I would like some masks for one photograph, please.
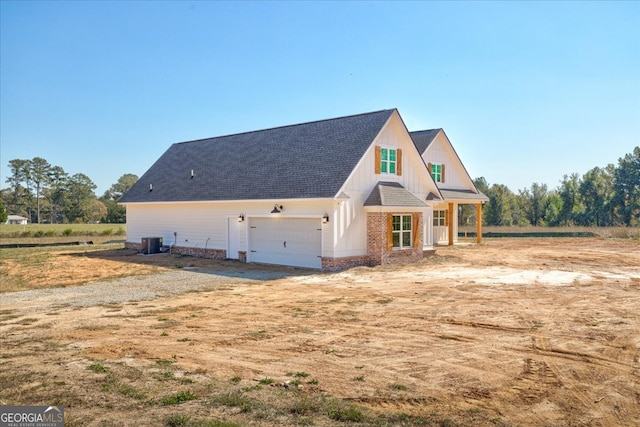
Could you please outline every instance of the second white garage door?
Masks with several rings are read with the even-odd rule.
[[[321,220],[305,218],[249,218],[249,252],[248,262],[255,262],[314,268],[321,268],[322,264],[321,259]]]

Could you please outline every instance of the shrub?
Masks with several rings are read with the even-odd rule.
[[[63,229],[63,233],[65,236],[69,236],[72,235],[73,231],[73,229],[69,228],[64,230]]]
[[[110,229],[105,229],[100,233],[105,236],[109,236],[112,235],[113,231],[113,229],[109,228]]]

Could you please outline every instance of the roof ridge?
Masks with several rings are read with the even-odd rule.
[[[185,141],[174,143],[175,144],[183,144],[204,141],[209,140],[249,134],[260,132],[271,131],[273,130],[289,128],[306,125],[332,121],[345,119],[368,115],[371,115],[384,112],[389,112],[397,110],[395,107],[391,109],[386,109],[369,112],[330,118],[318,120],[314,120],[301,123],[278,126],[262,129],[258,129],[250,131],[240,132],[217,136]]]
[[[419,133],[430,132],[443,130],[443,128],[435,128],[433,129],[429,129],[414,131],[410,131],[410,134]]]

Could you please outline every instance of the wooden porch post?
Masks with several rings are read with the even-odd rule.
[[[482,242],[482,203],[477,203],[479,204],[476,204],[477,217],[476,222],[477,220],[477,228],[476,232],[477,236],[477,242],[478,244]]]
[[[453,212],[454,204],[449,202],[448,207],[447,215],[448,217],[448,245],[451,246],[454,244],[454,239],[453,232],[454,228],[453,219],[454,217]]]

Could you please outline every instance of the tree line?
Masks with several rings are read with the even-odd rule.
[[[0,190],[0,215],[4,216],[8,214],[24,216],[32,223],[88,223],[93,222],[126,223],[126,212],[124,207],[117,204],[118,200],[139,178],[133,174],[125,174],[100,197],[96,196],[95,191],[97,187],[87,175],[80,173],[70,175],[60,166],[53,165],[39,156],[32,159],[15,159],[9,161],[10,174],[6,180],[8,187]],[[7,218],[0,218],[3,223]]]
[[[610,164],[604,167],[595,167],[581,176],[576,173],[565,175],[557,188],[549,189],[546,184],[533,183],[531,187],[513,192],[504,184],[490,184],[482,177],[474,180],[476,187],[490,198],[483,208],[483,224],[491,226],[640,226],[640,147],[635,147],[632,152],[619,159],[617,165]],[[33,223],[56,223],[93,222],[126,223],[126,212],[124,207],[117,204],[119,199],[139,178],[133,174],[124,174],[99,199],[94,192],[96,186],[89,177],[81,173],[69,175],[61,167],[52,165],[43,158],[37,157],[30,160],[16,159],[9,161],[11,175],[5,180],[10,187],[0,190],[0,212],[25,216]],[[475,221],[475,207],[462,204],[459,217],[460,225],[472,225]]]
[[[482,177],[474,180],[476,187],[489,197],[489,202],[483,206],[483,224],[492,226],[640,226],[640,147],[635,147],[632,152],[619,159],[617,165],[610,164],[604,167],[595,167],[581,176],[576,173],[564,176],[557,188],[549,189],[546,184],[533,183],[530,188],[526,188],[514,193],[507,186],[500,184],[491,185]],[[475,212],[471,206],[462,206],[461,225],[468,225],[474,222]]]

